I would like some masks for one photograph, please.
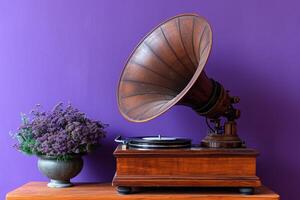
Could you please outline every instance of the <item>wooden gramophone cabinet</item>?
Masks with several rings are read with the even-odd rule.
[[[193,146],[188,148],[170,149],[135,149],[125,144],[118,146],[114,153],[117,163],[117,170],[112,184],[118,187],[119,193],[129,193],[132,187],[160,186],[183,187],[238,187],[242,193],[253,193],[253,188],[262,185],[256,174],[256,158],[259,153],[255,150],[246,148],[244,142],[238,137],[236,119],[240,118],[240,111],[232,105],[239,103],[239,98],[230,96],[229,92],[218,82],[208,77],[203,69],[209,56],[212,45],[212,30],[205,18],[194,14],[185,14],[174,17],[159,25],[140,42],[129,58],[123,71],[120,79],[117,93],[119,110],[126,119],[133,122],[146,122],[162,114],[175,105],[183,105],[191,108],[205,118],[210,131],[198,146]]]
[[[118,191],[123,193],[131,192],[132,187],[151,187],[155,186],[172,187],[235,187],[239,188],[241,193],[253,193],[252,188],[260,186],[262,184],[256,174],[256,158],[259,153],[255,150],[246,148],[236,149],[217,149],[194,147],[187,149],[143,150],[129,149],[124,145],[119,145],[114,154],[117,160],[117,169],[113,181],[113,185],[118,187]]]

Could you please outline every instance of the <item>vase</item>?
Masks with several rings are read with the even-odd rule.
[[[60,188],[69,187],[73,185],[70,181],[72,178],[79,174],[83,167],[83,159],[79,155],[77,156],[72,156],[70,159],[66,160],[58,160],[57,158],[48,156],[39,156],[38,163],[38,167],[41,173],[42,173],[50,179],[50,182],[48,183],[48,187],[55,188]]]

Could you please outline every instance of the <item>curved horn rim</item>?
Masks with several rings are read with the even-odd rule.
[[[164,113],[181,100],[194,84],[195,83],[202,72],[206,64],[211,52],[212,44],[212,30],[210,25],[206,19],[204,17],[197,14],[191,13],[187,13],[183,14],[177,15],[163,22],[158,25],[142,38],[138,44],[131,53],[129,57],[126,62],[125,66],[123,69],[119,80],[117,92],[118,108],[122,116],[127,120],[131,122],[146,122],[151,120],[163,114]],[[122,110],[120,92],[120,88],[121,82],[124,76],[124,72],[127,66],[135,52],[140,46],[152,33],[165,24],[170,21],[177,18],[183,17],[185,16],[189,16],[202,18],[206,23],[208,25],[210,36],[209,34],[210,42],[208,46],[208,54],[205,58],[205,60],[203,64],[199,63],[198,64],[197,68],[194,74],[188,83],[182,91],[176,96],[167,103],[165,104],[163,109],[158,112],[150,117],[143,119],[134,119],[129,116]]]

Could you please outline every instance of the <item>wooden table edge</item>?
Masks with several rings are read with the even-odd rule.
[[[101,199],[147,199],[147,195],[149,199],[157,199],[160,193],[155,193],[151,194],[146,192],[147,193],[140,193],[122,196],[120,196],[117,192],[110,192],[114,189],[111,185],[111,183],[77,183],[70,189],[72,190],[76,189],[76,186],[90,185],[94,187],[106,187],[110,189],[105,192],[109,192],[102,197],[98,198]],[[46,195],[40,196],[36,195],[34,198],[34,194],[26,193],[29,195],[22,196],[20,193],[24,188],[38,186],[36,187],[45,186],[44,190],[51,189],[47,187],[47,182],[28,182],[13,190],[7,193],[5,199],[8,200],[23,200],[28,199],[32,200],[45,199],[52,199],[52,196],[47,197]],[[174,193],[174,196],[178,194],[178,199],[184,199],[182,195],[187,195],[196,199],[197,195],[200,195],[197,197],[201,198],[209,196],[212,197],[208,199],[218,199],[224,197],[232,196],[232,199],[238,200],[239,199],[245,199],[245,196],[236,194],[208,194],[202,193],[204,194],[198,193]],[[248,199],[262,199],[279,200],[280,196],[266,186],[261,186],[260,189],[266,193],[250,195]],[[165,197],[164,199],[170,199],[170,194],[164,193]],[[85,196],[79,196],[74,198],[69,198],[76,200],[81,199]],[[64,199],[65,197],[63,194],[56,199]],[[111,193],[112,196],[108,198],[108,193]],[[90,198],[93,199],[97,198]]]

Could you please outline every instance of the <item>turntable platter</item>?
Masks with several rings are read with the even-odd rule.
[[[191,147],[191,140],[186,138],[170,137],[168,137],[159,135],[157,136],[153,136],[133,137],[124,139],[118,138],[114,141],[121,142],[127,145],[132,148],[147,149],[161,149],[180,148],[187,148]]]

